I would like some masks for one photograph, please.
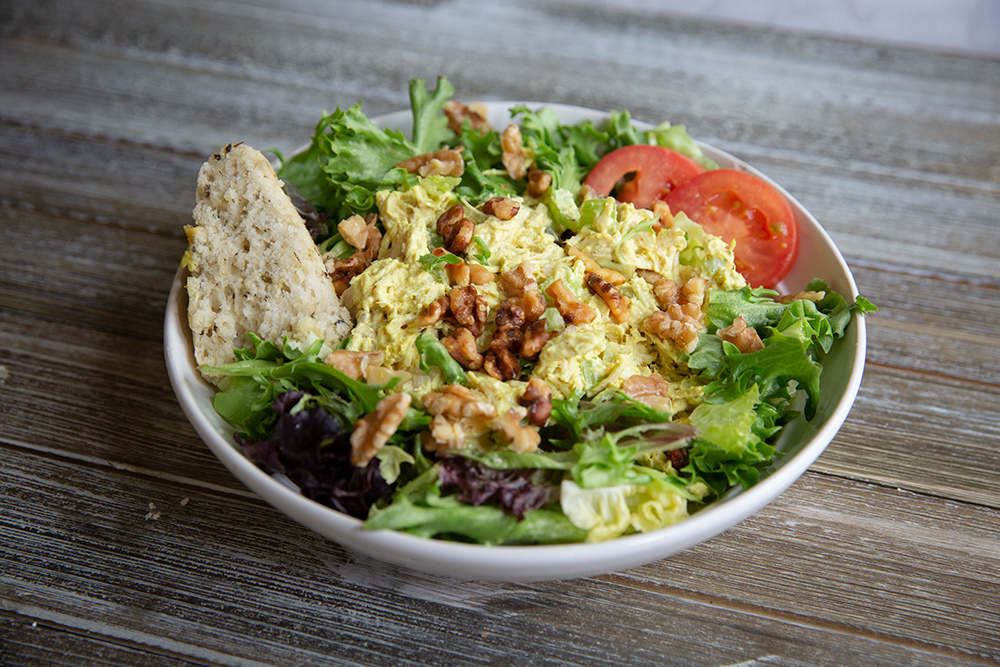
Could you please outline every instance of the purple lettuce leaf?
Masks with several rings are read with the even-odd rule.
[[[245,440],[236,435],[236,440],[247,457],[264,470],[271,473],[283,473],[300,488],[303,495],[315,501],[360,519],[365,519],[372,505],[392,488],[381,476],[377,457],[364,467],[353,466],[350,462],[350,434],[333,415],[319,407],[292,412],[306,394],[293,391],[279,395],[272,405],[278,417],[268,440],[256,441]]]
[[[459,456],[450,456],[438,460],[440,485],[442,489],[457,488],[456,498],[462,502],[476,506],[488,503],[496,503],[504,512],[521,520],[528,513],[545,505],[558,501],[561,472],[531,468],[499,469],[488,468],[477,461]]]

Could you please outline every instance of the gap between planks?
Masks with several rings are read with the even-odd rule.
[[[262,505],[268,505],[257,494],[246,488],[227,468],[226,473],[239,485],[229,486],[200,481],[194,478],[118,462],[107,459],[49,447],[32,445],[23,442],[6,439],[0,440],[0,445],[8,449],[46,458],[52,461],[85,465],[93,469],[108,469],[125,472],[137,478],[160,482],[170,482],[186,487],[225,496],[238,496],[246,500],[255,501]]]
[[[933,371],[898,366],[867,360],[866,367],[870,367],[893,371],[899,373],[920,377],[931,378],[949,383],[962,384],[969,384],[984,388],[992,389],[996,389],[1000,388],[1000,384],[986,381],[963,377],[955,376]]]
[[[846,623],[825,620],[819,617],[807,616],[730,598],[717,597],[691,590],[651,582],[627,571],[595,577],[605,583],[629,589],[638,588],[647,592],[681,598],[692,604],[700,604],[712,608],[720,606],[716,601],[723,600],[725,609],[733,613],[768,619],[774,622],[822,631],[854,638],[867,640],[901,648],[924,652],[938,657],[957,658],[986,665],[1000,665],[1000,661],[985,656],[963,652],[953,648],[873,631]]]
[[[61,631],[87,638],[96,635],[108,643],[130,648],[145,650],[153,654],[177,658],[197,664],[212,665],[224,665],[236,667],[269,667],[269,663],[263,663],[227,654],[154,634],[128,630],[122,627],[115,626],[32,606],[16,605],[0,597],[0,608],[23,618],[32,620],[32,625],[41,624],[55,630]]]

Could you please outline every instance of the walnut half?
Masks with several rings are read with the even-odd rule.
[[[644,327],[649,333],[671,341],[678,347],[689,353],[694,351],[697,344],[701,323],[683,311],[681,306],[675,303],[665,311],[656,311],[644,320]]]
[[[350,461],[352,465],[361,467],[367,465],[395,432],[404,419],[411,402],[411,396],[406,393],[394,393],[383,398],[376,405],[374,410],[357,421],[350,437],[351,447]]]
[[[536,451],[541,439],[538,429],[530,425],[521,425],[520,420],[528,413],[524,407],[513,408],[496,420],[494,425],[509,442],[510,449],[515,452],[526,453]]]
[[[717,335],[721,340],[731,342],[738,348],[740,352],[745,354],[763,349],[764,345],[757,332],[754,328],[748,327],[744,318],[741,316],[735,318],[731,326],[717,330]]]
[[[578,300],[571,290],[564,285],[561,279],[557,279],[546,288],[546,292],[553,300],[557,309],[567,324],[574,324],[590,322],[597,318],[598,314],[594,308]]]
[[[506,127],[501,136],[502,162],[510,178],[516,181],[525,177],[529,162],[524,150],[520,128],[515,124],[511,123]]]
[[[520,404],[526,408],[529,421],[536,426],[541,427],[545,425],[552,411],[551,391],[545,382],[537,378],[532,378],[519,400]]]
[[[628,378],[623,385],[623,389],[626,395],[644,404],[659,410],[670,411],[671,405],[669,394],[669,386],[659,373],[654,373],[649,376],[635,375]]]
[[[629,317],[630,300],[624,295],[611,283],[605,280],[595,273],[586,273],[586,282],[589,288],[602,298],[609,309],[609,313],[614,321],[620,324],[626,322]]]
[[[414,156],[395,165],[412,174],[416,174],[425,178],[432,175],[459,176],[464,175],[465,163],[460,151],[465,147],[454,149],[446,148],[437,151]]]
[[[324,361],[328,365],[332,366],[351,378],[357,380],[363,377],[367,380],[369,369],[383,365],[384,351],[360,351],[336,350],[327,355]]]
[[[458,254],[464,253],[472,241],[475,231],[475,226],[472,220],[465,216],[465,210],[463,204],[455,204],[439,216],[436,225],[436,230],[443,238],[445,248],[450,252]]]
[[[465,104],[450,99],[445,105],[444,112],[448,120],[448,126],[456,134],[461,134],[465,123],[469,123],[472,130],[481,134],[490,129],[487,106],[479,101]]]

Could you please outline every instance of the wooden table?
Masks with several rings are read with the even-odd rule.
[[[7,665],[495,664],[1000,665],[1000,60],[591,8],[571,2],[228,0],[7,1],[0,4],[0,559],[0,663]],[[724,534],[668,560],[607,576],[545,584],[483,583],[421,575],[354,555],[295,524],[247,491],[211,454],[187,423],[170,388],[163,363],[162,320],[167,291],[184,248],[198,166],[230,140],[289,150],[303,143],[322,111],[363,101],[372,115],[407,107],[407,81],[447,74],[463,99],[527,99],[631,110],[637,119],[685,124],[693,135],[749,161],[783,184],[816,215],[845,254],[863,293],[881,308],[869,318],[870,353],[860,396],[841,432],[809,472],[773,504]]]

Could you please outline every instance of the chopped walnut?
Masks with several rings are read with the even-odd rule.
[[[525,327],[521,344],[520,355],[528,359],[535,359],[540,353],[545,344],[559,333],[555,331],[546,331],[546,322],[540,319],[531,323]]]
[[[796,300],[806,300],[814,302],[820,301],[826,297],[826,291],[804,291],[793,295],[791,294],[781,296],[779,300],[782,303],[790,303]]]
[[[653,295],[658,304],[661,308],[665,308],[676,303],[678,294],[678,286],[670,278],[660,276],[653,284]]]
[[[371,263],[366,261],[363,251],[358,252],[343,260],[331,255],[325,259],[325,267],[339,297],[350,287],[350,281],[356,276],[361,274]]]
[[[657,232],[663,229],[670,229],[673,225],[673,215],[668,205],[662,201],[658,200],[653,202],[652,207],[652,211],[657,218],[656,222],[653,223],[653,230]]]
[[[368,268],[378,255],[382,237],[375,224],[377,217],[370,213],[366,218],[366,240],[362,248],[347,258],[341,259],[332,253],[326,253],[323,257],[325,267],[338,295],[342,294],[349,286],[352,279]]]
[[[555,306],[567,324],[574,324],[590,322],[597,318],[598,312],[590,306],[579,301],[573,293],[558,279],[549,285],[545,292],[555,301]]]
[[[449,313],[449,300],[447,296],[443,296],[435,301],[428,305],[426,311],[421,315],[414,319],[413,324],[418,327],[425,327],[434,324],[444,318]]]
[[[489,351],[485,354],[483,370],[493,378],[503,381],[517,380],[521,374],[520,362],[517,356],[511,349],[511,338],[498,332],[492,339]],[[519,329],[513,329],[517,337],[515,344],[519,347],[520,341],[520,333]]]
[[[460,286],[468,285],[470,281],[470,267],[465,261],[455,264],[445,264],[446,271],[452,283]]]
[[[704,304],[706,284],[705,278],[691,278],[680,287],[667,277],[660,277],[653,285],[653,295],[662,309],[675,304],[682,306],[687,313],[691,314],[700,311]]]
[[[717,335],[721,340],[731,342],[738,348],[741,353],[748,353],[757,351],[763,349],[764,345],[755,329],[748,326],[743,316],[736,317],[731,326],[717,330]]]
[[[684,303],[679,305],[683,314],[700,324],[704,321],[704,313],[699,305],[695,303]]]
[[[547,305],[545,299],[537,289],[529,289],[521,296],[513,296],[501,303],[498,307],[495,314],[495,322],[499,330],[519,329],[528,324],[537,320],[543,315]]]
[[[440,215],[436,224],[436,230],[443,237],[445,248],[450,252],[457,254],[463,253],[471,243],[475,232],[475,224],[464,215],[465,211],[463,204],[456,204]]]
[[[434,416],[440,415],[455,419],[463,418],[472,419],[493,418],[497,412],[491,404],[478,400],[469,389],[461,385],[451,384],[442,386],[438,392],[431,392],[423,396],[422,401],[428,412]]]
[[[691,317],[683,311],[680,305],[675,303],[669,306],[666,311],[656,311],[644,320],[644,327],[649,333],[671,341],[680,348],[690,353],[696,348],[701,323],[695,318]]]
[[[455,149],[446,148],[433,152],[415,156],[401,162],[396,165],[413,174],[417,174],[424,178],[435,175],[452,176],[463,176],[465,168],[465,163],[461,153],[462,147]]]
[[[404,419],[411,402],[411,396],[406,393],[392,393],[380,400],[372,412],[358,420],[350,437],[351,447],[350,461],[353,466],[365,466],[389,440]]]
[[[536,289],[529,289],[520,297],[515,298],[525,313],[525,321],[531,323],[541,318],[547,307],[547,302],[540,292]]]
[[[551,413],[552,408],[551,397],[551,391],[545,382],[537,378],[532,378],[519,400],[520,404],[526,408],[528,420],[536,426],[540,427],[545,425]]]
[[[495,276],[485,267],[479,264],[473,264],[463,261],[456,264],[446,264],[445,267],[450,279],[453,284],[462,286],[470,284],[477,285],[484,285],[494,282]]]
[[[524,310],[516,298],[511,298],[501,303],[498,307],[495,313],[495,323],[499,331],[503,331],[511,329],[519,329],[525,325],[526,319]]]
[[[332,366],[346,375],[356,380],[362,378],[368,379],[368,372],[370,368],[381,366],[384,360],[384,351],[359,351],[337,350],[328,354],[324,360],[326,364]]]
[[[528,173],[528,186],[525,193],[532,197],[539,198],[548,190],[552,182],[552,177],[550,173],[537,169],[531,169]]]
[[[578,196],[581,202],[602,197],[602,195],[585,183],[580,189],[578,193]]]
[[[474,336],[479,336],[486,323],[488,312],[488,305],[486,299],[477,292],[475,286],[468,285],[452,287],[448,295],[450,314],[459,325],[468,328]]]
[[[448,120],[448,127],[457,134],[461,134],[464,125],[467,120],[472,130],[481,133],[490,129],[490,125],[487,119],[488,113],[487,108],[482,102],[475,102],[464,104],[454,100],[450,100],[445,103],[444,112]]]
[[[436,452],[463,448],[465,443],[465,430],[461,422],[448,418],[443,415],[433,416],[428,431],[421,433],[421,443],[424,450],[430,452]]]
[[[510,220],[516,216],[520,209],[520,204],[513,199],[505,197],[497,197],[489,198],[482,206],[482,212],[504,221]]]
[[[514,180],[519,180],[525,177],[529,161],[524,151],[520,129],[516,124],[511,123],[506,127],[501,136],[502,162],[510,178]]]
[[[494,282],[495,278],[494,274],[485,267],[479,264],[469,264],[469,282],[475,285],[485,285]]]
[[[483,366],[484,356],[478,351],[475,338],[467,328],[461,326],[455,330],[454,336],[441,338],[440,341],[458,363],[467,370],[480,370]]]
[[[648,283],[651,285],[655,285],[657,281],[663,278],[661,274],[653,270],[641,268],[636,268],[636,273]]]
[[[436,222],[438,233],[442,233],[441,227],[449,227],[459,223],[462,218],[465,217],[465,210],[463,205],[460,203],[450,207],[439,216]]]
[[[649,376],[636,375],[632,376],[625,381],[623,388],[626,395],[644,404],[659,410],[670,411],[671,405],[669,394],[669,386],[659,373],[654,373]]]
[[[616,286],[624,284],[627,280],[624,275],[616,271],[602,267],[597,262],[574,246],[567,245],[565,248],[567,254],[582,261],[587,272],[597,274],[598,276]]]
[[[505,347],[515,354],[519,354],[521,349],[523,338],[523,329],[511,327],[506,329],[495,331],[490,342],[490,349],[495,349],[498,347]]]
[[[699,309],[704,305],[706,282],[705,278],[691,278],[680,287],[678,294],[678,301],[681,305],[690,304],[697,306]]]
[[[500,287],[510,296],[523,296],[528,289],[535,289],[537,285],[533,276],[534,272],[534,267],[530,262],[524,261],[516,269],[503,273],[500,279]]]
[[[586,273],[586,280],[588,287],[600,296],[607,306],[610,314],[614,321],[620,324],[628,320],[629,314],[630,300],[625,296],[613,285],[599,276],[595,273]]]
[[[536,451],[541,439],[537,427],[521,425],[520,421],[527,411],[522,407],[518,407],[510,410],[499,418],[494,424],[497,428],[510,443],[509,447],[513,452],[526,453]]]
[[[346,242],[357,249],[363,249],[366,245],[368,236],[367,227],[367,222],[361,215],[354,215],[338,223],[338,230]]]

